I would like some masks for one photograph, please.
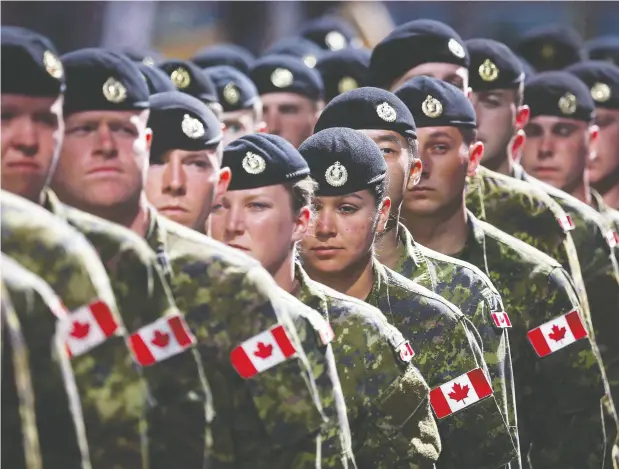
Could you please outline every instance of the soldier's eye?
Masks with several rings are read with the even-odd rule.
[[[343,205],[342,204],[339,208],[339,211],[345,214],[352,214],[357,212],[358,210],[358,208],[353,205],[347,204]]]

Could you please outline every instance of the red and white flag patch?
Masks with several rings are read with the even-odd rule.
[[[407,363],[411,361],[415,355],[415,353],[409,341],[408,340],[399,346],[398,351],[400,358],[403,362]]]
[[[604,235],[608,244],[611,249],[618,245],[619,243],[619,234],[612,230],[608,230]]]
[[[250,378],[283,362],[295,355],[296,351],[285,329],[282,325],[277,325],[245,341],[232,350],[230,357],[232,364],[242,378]]]
[[[587,332],[578,311],[574,311],[558,317],[534,329],[530,330],[527,334],[532,345],[538,356],[543,357],[563,348],[587,336]]]
[[[558,222],[561,227],[565,232],[573,230],[575,227],[575,225],[570,215],[566,214],[562,216],[557,218]]]
[[[511,328],[512,326],[511,322],[507,313],[505,312],[494,312],[491,314],[496,327],[499,328]]]
[[[494,394],[489,381],[481,368],[476,368],[430,391],[430,403],[438,419],[442,419],[479,401]]]
[[[152,323],[139,329],[139,330],[130,336],[130,345],[136,361],[143,366],[147,366],[164,360],[180,353],[194,345],[196,340],[181,314],[178,313],[170,316],[163,317]]]
[[[75,357],[83,354],[102,343],[116,332],[119,326],[112,312],[104,302],[97,301],[86,306],[81,307],[67,315],[59,324],[59,331],[66,344],[67,350],[70,357]]]

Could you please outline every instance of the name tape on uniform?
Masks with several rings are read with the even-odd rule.
[[[492,312],[491,315],[495,325],[498,328],[511,328],[512,326],[511,322],[507,313],[502,311],[498,312]]]
[[[141,366],[147,366],[164,360],[178,354],[191,347],[196,343],[196,339],[193,335],[181,314],[179,313],[170,316],[164,317],[148,325],[141,328],[136,332],[130,336],[130,346],[135,359]]]
[[[103,301],[97,301],[85,306],[81,307],[72,312],[60,321],[58,328],[61,338],[65,342],[69,357],[75,357],[85,353],[104,342],[118,330],[119,326],[114,315],[108,306]]]
[[[536,328],[531,330],[527,333],[529,340],[539,357],[544,357],[573,343],[587,336],[587,332],[578,311],[573,311],[547,322]]]
[[[291,341],[282,325],[277,325],[245,341],[232,350],[230,357],[233,366],[241,377],[248,379],[279,364],[296,355],[296,351]]]
[[[430,391],[430,403],[437,418],[442,419],[471,405],[493,394],[490,382],[481,368],[476,368]]]

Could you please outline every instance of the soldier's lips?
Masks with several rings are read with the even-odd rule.
[[[552,174],[556,173],[560,170],[559,169],[555,167],[542,166],[534,168],[533,172],[537,174]]]
[[[237,244],[229,243],[228,242],[228,246],[233,248],[236,249],[248,252],[250,251],[249,249],[243,246]]]
[[[9,162],[5,164],[5,167],[12,170],[23,171],[37,171],[41,169],[40,165],[34,161],[17,161],[13,162]]]
[[[117,174],[121,173],[121,169],[119,167],[115,166],[99,166],[101,167],[96,167],[91,169],[86,173],[90,175],[95,174],[100,175]]]
[[[187,211],[184,207],[178,206],[164,206],[157,209],[161,212],[166,213],[186,213]]]
[[[335,247],[329,246],[320,246],[312,248],[311,247],[311,251],[315,253],[315,255],[319,258],[326,258],[331,257],[335,255],[340,251],[344,249],[342,248]]]

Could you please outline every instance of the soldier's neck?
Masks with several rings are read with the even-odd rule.
[[[451,255],[462,251],[465,247],[468,235],[467,216],[463,201],[459,208],[430,214],[418,214],[404,213],[402,221],[406,227],[411,233],[416,242],[428,248],[446,255]]]
[[[145,237],[148,230],[149,222],[149,213],[146,199],[143,193],[137,203],[126,203],[121,209],[117,206],[108,208],[96,208],[90,211],[90,213],[127,228],[133,231],[142,237]]]
[[[505,175],[510,176],[513,174],[513,163],[511,158],[506,154],[491,159],[486,161],[482,161],[482,165],[488,169]]]
[[[376,241],[374,245],[376,256],[379,259],[380,263],[392,269],[396,267],[400,256],[398,252],[399,234],[398,221],[400,217],[400,211],[394,214],[394,216],[386,230]]]
[[[583,179],[583,180],[579,182],[577,186],[568,191],[569,194],[588,205],[592,207],[593,203],[592,196],[590,191],[590,187],[589,183],[587,179]]]
[[[298,296],[299,284],[296,280],[295,275],[294,251],[291,251],[288,256],[280,266],[273,269],[268,269],[278,286],[294,296]]]
[[[608,190],[602,194],[604,202],[610,207],[616,210],[619,210],[619,183],[617,183]]]
[[[369,295],[372,289],[373,283],[372,254],[370,253],[362,259],[344,270],[335,272],[328,272],[314,271],[307,263],[304,267],[310,278],[331,288],[342,293],[364,301]]]

